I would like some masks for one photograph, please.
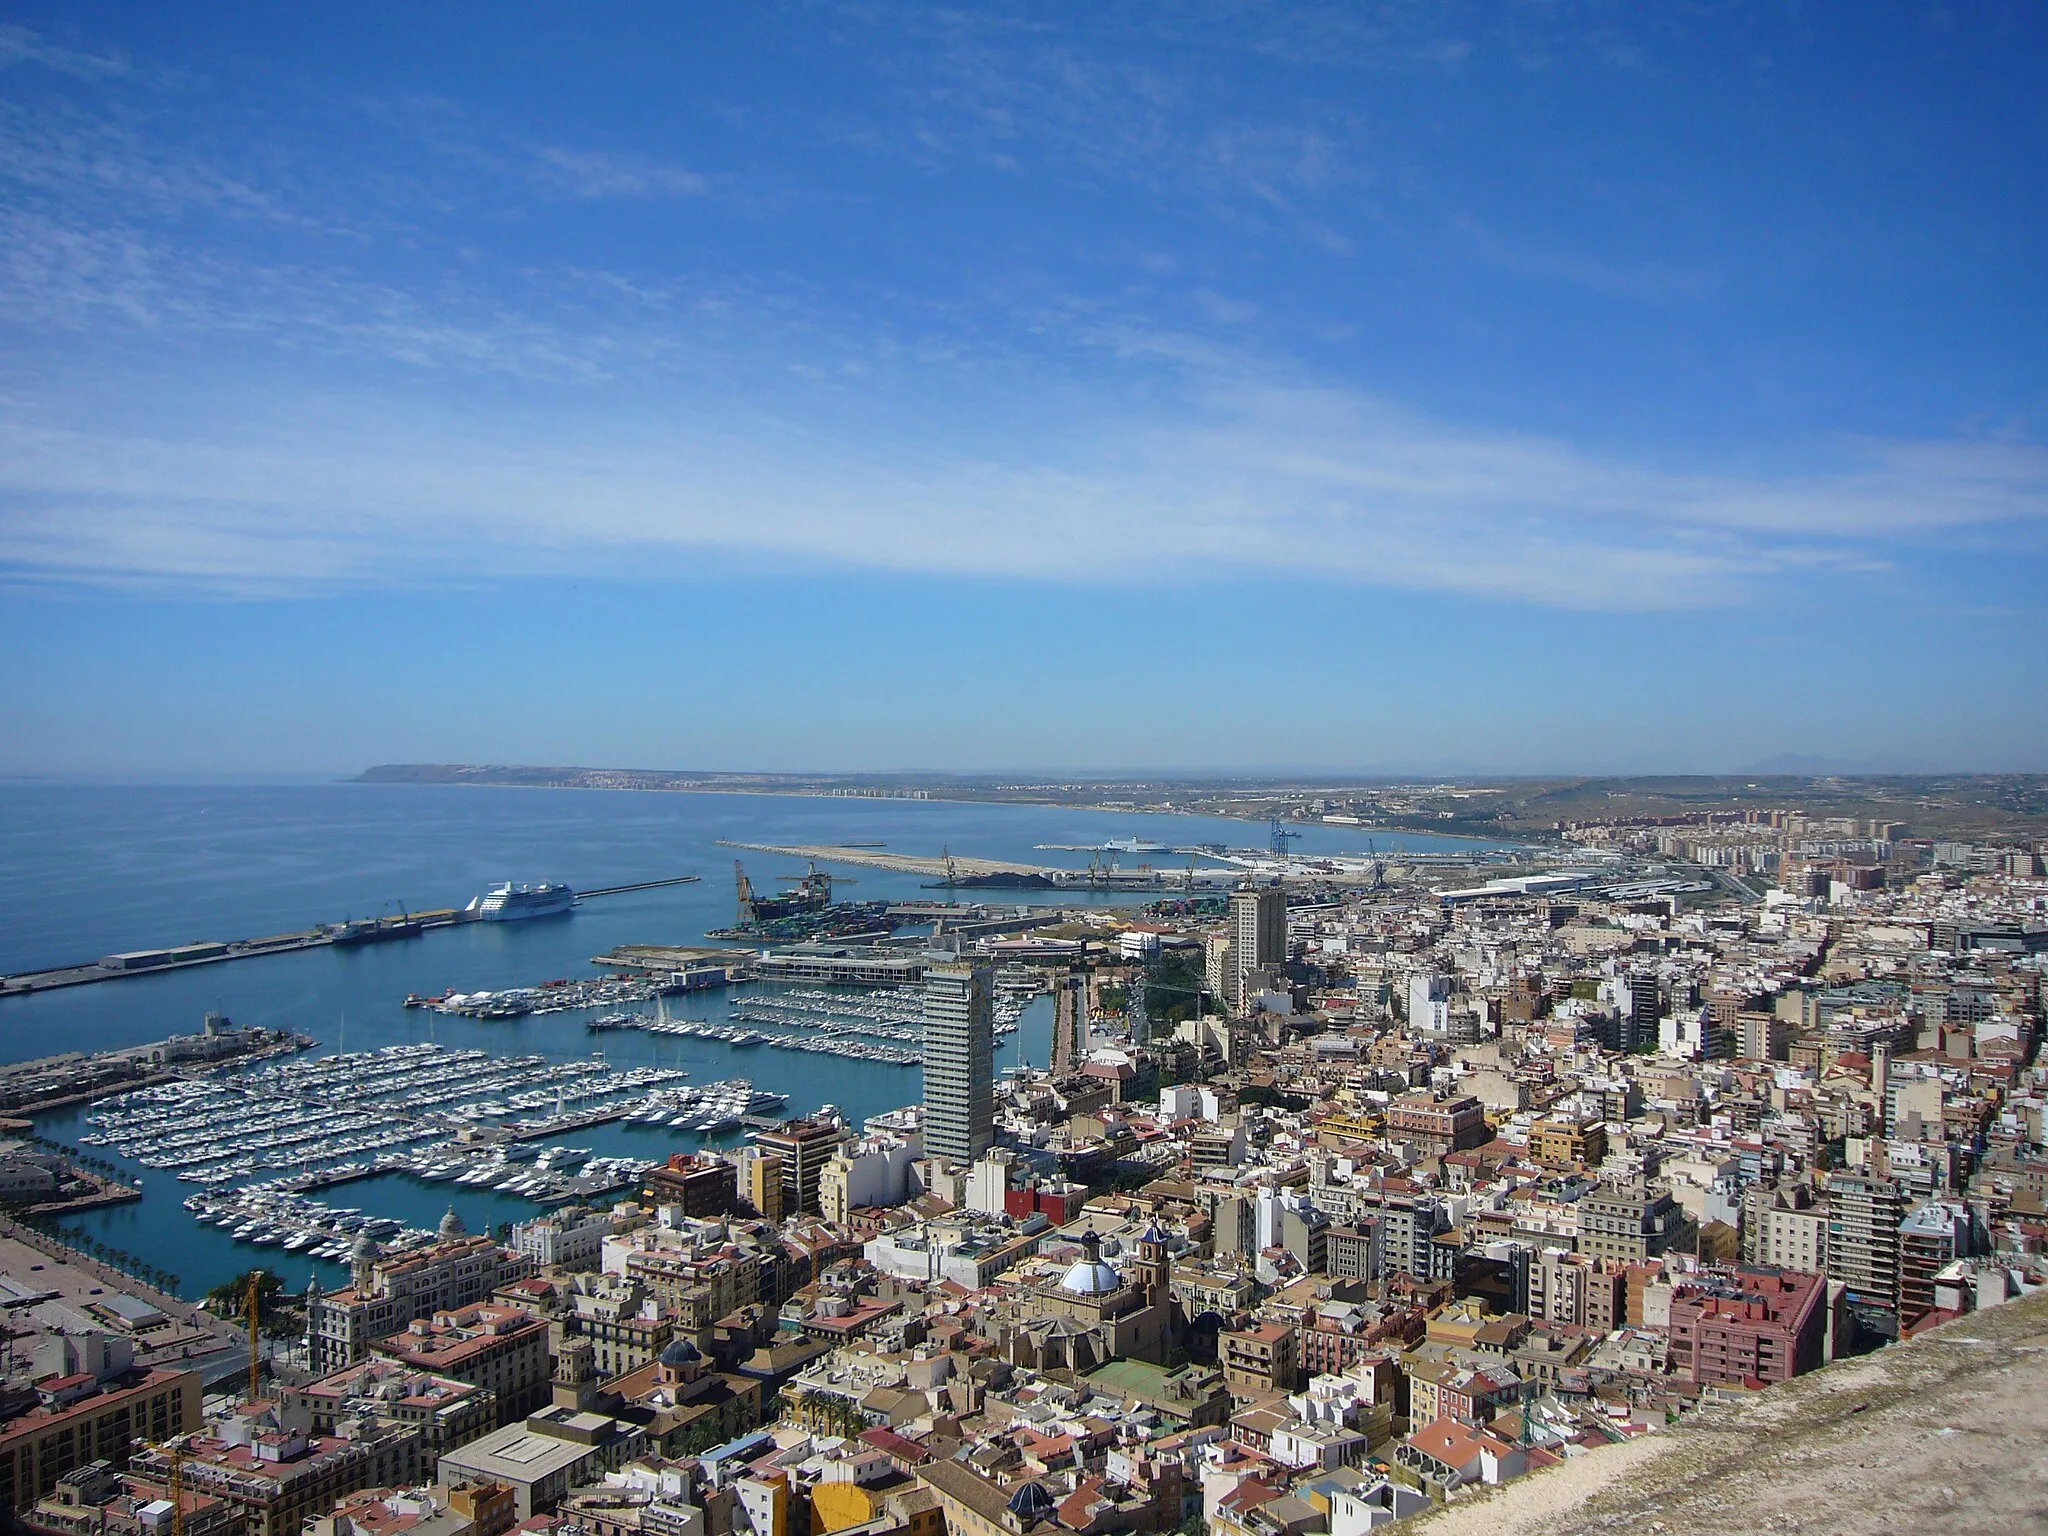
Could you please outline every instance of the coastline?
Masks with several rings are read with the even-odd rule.
[[[324,783],[402,788],[438,788],[527,790],[631,794],[747,795],[774,798],[891,803],[924,803],[963,806],[1011,806],[1117,815],[1147,815],[1220,819],[1258,826],[1270,818],[1223,810],[1192,810],[1180,807],[1144,807],[1017,797],[964,798],[934,793],[919,795],[838,795],[812,788],[733,787],[692,784],[658,785],[609,785],[562,783],[522,783],[452,779],[375,779],[359,776],[320,781]],[[1486,849],[1526,850],[1548,856],[1551,850],[1521,834],[1493,838],[1474,833],[1438,831],[1426,826],[1388,823],[1361,824],[1285,821],[1288,827],[1310,827],[1368,835],[1375,833],[1404,834],[1478,845]]]

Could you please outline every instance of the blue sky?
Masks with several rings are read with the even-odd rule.
[[[1793,752],[1858,763],[2048,770],[2043,593],[2048,441],[2048,15],[2035,5],[1635,5],[437,7],[12,5],[0,35],[0,710],[0,771],[323,771],[388,760],[557,761],[735,768],[1129,766],[1713,771]]]

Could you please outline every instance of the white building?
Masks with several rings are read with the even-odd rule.
[[[595,1267],[600,1259],[604,1239],[612,1230],[611,1218],[608,1213],[564,1211],[518,1224],[513,1227],[512,1244],[514,1251],[530,1259],[538,1266]]]
[[[1410,976],[1408,991],[1408,1022],[1411,1029],[1436,1034],[1448,1033],[1451,987],[1449,977],[1418,971]]]
[[[820,1211],[829,1221],[847,1223],[853,1210],[868,1207],[895,1207],[905,1204],[919,1192],[914,1183],[914,1167],[923,1155],[921,1135],[871,1134],[841,1146],[821,1174],[819,1188]]]

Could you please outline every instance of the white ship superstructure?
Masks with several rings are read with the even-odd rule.
[[[497,922],[522,920],[559,914],[571,910],[575,903],[575,892],[565,884],[549,883],[530,885],[505,882],[472,900],[465,910],[466,914],[476,920]]]

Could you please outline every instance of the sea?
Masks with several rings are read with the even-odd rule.
[[[0,973],[48,968],[133,949],[273,934],[346,919],[459,906],[498,881],[564,881],[580,891],[695,874],[699,882],[588,900],[563,917],[430,930],[414,938],[344,950],[326,947],[0,999],[0,1061],[127,1046],[196,1031],[206,1013],[313,1037],[316,1054],[426,1041],[514,1054],[686,1067],[695,1083],[741,1077],[789,1097],[789,1114],[837,1104],[853,1121],[921,1099],[919,1068],[623,1031],[592,1035],[573,1011],[488,1023],[403,1007],[406,995],[494,989],[603,973],[591,958],[622,943],[694,944],[735,919],[735,859],[764,892],[805,869],[794,859],[721,847],[720,839],[781,845],[866,843],[907,855],[953,854],[1086,868],[1089,854],[1042,849],[1134,838],[1172,845],[1262,846],[1264,824],[1221,818],[986,803],[823,796],[363,784],[354,782],[64,783],[0,783]],[[275,1271],[294,1289],[344,1278],[336,1266],[237,1242],[183,1210],[191,1185],[123,1161],[108,1148],[86,1148],[142,1183],[143,1199],[70,1218],[65,1226],[175,1273],[187,1298],[257,1265]],[[532,1217],[540,1208],[517,1197],[390,1174],[329,1188],[318,1199],[430,1228],[452,1207],[472,1232]],[[1319,824],[1300,827],[1299,852],[1442,851],[1473,846],[1457,839]],[[563,1134],[563,1144],[654,1161],[707,1144],[700,1135],[614,1124]],[[832,870],[842,899],[944,899],[919,876],[850,865]],[[1049,1059],[1050,1000],[1039,998],[998,1051],[998,1068]],[[998,908],[1052,901],[1134,907],[1143,896],[991,891],[961,894]],[[83,1107],[39,1116],[38,1133],[73,1145],[90,1127]],[[714,991],[672,1001],[675,1016],[723,1020],[728,996]]]

